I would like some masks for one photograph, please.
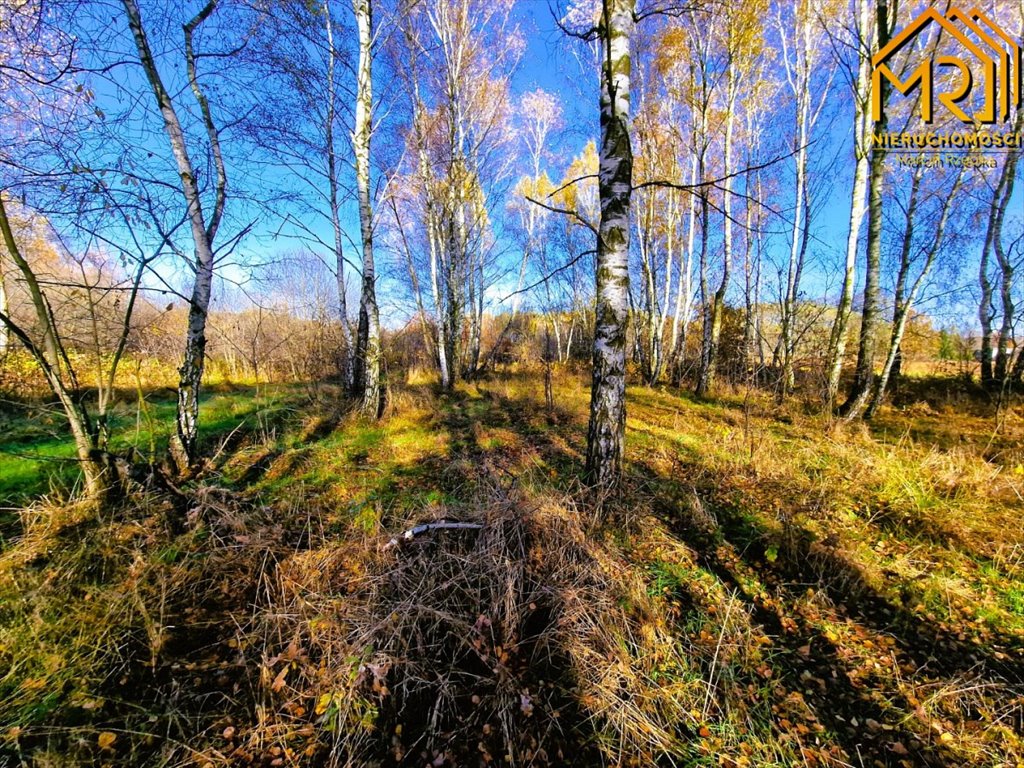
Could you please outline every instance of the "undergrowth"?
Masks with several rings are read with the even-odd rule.
[[[308,766],[345,765],[1014,766],[1024,762],[1024,538],[1018,525],[1024,482],[1021,409],[1002,412],[997,434],[987,409],[956,394],[944,402],[935,382],[883,409],[870,427],[835,424],[797,403],[784,406],[740,390],[703,401],[670,389],[630,389],[626,477],[620,498],[600,515],[579,486],[587,416],[581,378],[556,375],[553,409],[545,406],[542,378],[523,371],[440,392],[423,379],[395,389],[382,422],[362,421],[328,388],[253,406],[244,390],[224,408],[252,425],[236,432],[227,422],[200,475],[175,499],[139,494],[102,513],[56,496],[24,505],[0,557],[0,765]],[[395,547],[390,541],[412,525],[447,520],[476,523],[479,529],[428,531]]]

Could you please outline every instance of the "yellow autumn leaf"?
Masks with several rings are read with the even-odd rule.
[[[103,731],[98,736],[98,744],[101,749],[111,749],[116,740],[117,737],[115,733],[107,731]]]
[[[329,707],[333,698],[332,694],[322,694],[318,699],[315,706],[315,715],[323,715]]]

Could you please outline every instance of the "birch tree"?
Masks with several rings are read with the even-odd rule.
[[[0,257],[0,313],[6,316],[10,316],[10,307],[8,294],[6,286],[6,259]],[[0,324],[0,356],[4,355],[8,349],[9,341],[9,331],[6,324]]]
[[[548,176],[542,169],[547,152],[550,134],[561,126],[561,108],[555,97],[541,89],[535,89],[522,96],[518,105],[522,123],[521,134],[530,173],[521,177],[513,193],[513,200],[509,208],[518,219],[517,223],[522,239],[522,249],[508,318],[494,343],[483,367],[487,368],[512,328],[519,311],[524,293],[524,282],[531,266],[539,266],[541,270],[541,284],[546,295],[546,319],[555,338],[555,347],[560,357],[561,341],[560,327],[551,294],[551,282],[548,278],[549,262],[547,258],[548,246],[542,233],[548,223],[549,211],[537,202],[547,199],[555,190]]]
[[[868,226],[866,253],[866,266],[861,327],[854,380],[846,401],[841,410],[846,418],[851,419],[860,415],[872,391],[875,379],[875,348],[880,316],[879,280],[883,218],[883,185],[887,150],[881,146],[872,146],[869,173]],[[896,23],[895,6],[891,15],[888,0],[876,0],[876,22],[879,50],[886,47]],[[888,129],[887,109],[890,86],[888,79],[883,77],[879,81],[880,112],[873,124],[873,132],[882,136]]]
[[[997,183],[991,194],[988,216],[979,269],[981,296],[979,315],[982,330],[981,341],[981,380],[983,385],[989,386],[1003,383],[1007,376],[1012,355],[1009,344],[1013,337],[1015,310],[1013,295],[1014,266],[1008,254],[1004,238],[1004,224],[1007,210],[1015,189],[1015,180],[1020,150],[1014,147],[1007,152],[1000,170]],[[995,292],[989,274],[993,255],[999,272],[999,284],[998,289],[1002,312],[1002,318],[998,341],[994,351],[992,344],[992,328],[996,313],[994,298]],[[1019,108],[1013,129],[1019,134],[1024,128],[1024,108]]]
[[[227,175],[218,131],[206,94],[199,80],[194,42],[195,31],[216,11],[218,0],[210,0],[183,26],[184,42],[184,58],[189,88],[198,106],[215,171],[212,211],[205,211],[196,167],[191,156],[185,131],[172,96],[166,87],[154,57],[136,0],[122,0],[125,16],[134,41],[140,63],[159,111],[178,173],[181,193],[187,213],[194,251],[193,267],[195,275],[189,300],[189,313],[177,394],[176,431],[171,441],[172,455],[180,471],[186,471],[197,459],[199,403],[202,378],[205,363],[206,331],[215,265],[214,243],[223,217],[227,195]]]
[[[695,391],[701,396],[709,391],[712,385],[714,362],[713,358],[712,339],[714,331],[713,296],[709,284],[710,202],[711,189],[707,186],[709,157],[712,144],[710,121],[713,94],[716,84],[713,80],[711,55],[712,38],[710,30],[704,29],[694,22],[689,28],[692,41],[691,78],[694,84],[693,104],[691,108],[696,113],[692,120],[693,147],[697,158],[695,179],[698,186],[700,241],[698,252],[698,288],[702,315],[700,353]],[[722,276],[727,279],[727,269]]]
[[[762,169],[754,168],[763,162],[762,135],[770,104],[778,86],[769,73],[766,61],[769,50],[766,46],[765,52],[749,75],[755,81],[746,95],[744,109],[746,141],[746,163],[748,170],[745,175],[744,237],[744,313],[741,358],[744,372],[764,371],[765,366],[765,341],[763,324],[764,316],[762,300],[762,269],[765,246],[765,194]]]
[[[383,403],[381,360],[382,354],[379,315],[376,294],[376,273],[374,257],[374,226],[370,182],[372,121],[373,107],[372,85],[373,33],[372,0],[352,0],[357,24],[359,44],[355,118],[352,140],[355,162],[362,251],[362,283],[358,326],[353,365],[353,378],[358,393],[362,395],[361,408],[363,413],[375,418],[380,415]]]
[[[338,299],[338,315],[342,338],[342,380],[351,388],[357,380],[353,375],[353,349],[347,303],[347,286],[345,276],[345,257],[341,219],[341,195],[339,177],[339,161],[335,134],[337,118],[337,103],[338,95],[337,74],[338,50],[335,44],[334,24],[330,0],[325,0],[321,9],[326,40],[326,107],[323,118],[324,144],[328,182],[328,202],[333,242],[335,271]],[[360,56],[362,43],[362,30],[360,30]],[[366,140],[367,153],[369,146],[369,136]],[[362,228],[362,210],[360,206],[360,219]]]
[[[0,190],[0,248],[9,258],[19,301],[16,311],[9,306],[0,308],[0,324],[33,360],[60,406],[72,438],[88,499],[101,504],[114,500],[111,495],[136,469],[133,457],[116,456],[110,449],[111,432],[110,413],[115,400],[118,372],[132,338],[138,336],[133,321],[138,307],[144,303],[142,280],[166,243],[158,243],[154,252],[147,255],[126,250],[105,254],[85,250],[72,253],[63,237],[46,218],[24,208]],[[119,227],[131,224],[114,200],[109,200],[103,219],[114,219]]]
[[[681,215],[681,191],[670,188],[648,187],[635,193],[637,249],[640,269],[641,306],[637,313],[637,340],[640,354],[641,374],[645,384],[652,385],[660,379],[665,359],[663,344],[671,297],[673,270],[680,241],[679,230]],[[678,156],[674,149],[674,117],[671,100],[662,100],[660,84],[655,81],[637,88],[640,104],[633,128],[639,149],[634,170],[637,179],[679,178]]]
[[[39,280],[15,237],[4,194],[0,192],[0,237],[7,253],[24,284],[31,303],[38,334],[37,339],[11,317],[8,308],[0,312],[0,324],[21,343],[38,365],[50,388],[60,404],[71,431],[79,463],[83,473],[87,495],[94,501],[102,501],[113,484],[107,465],[105,453],[105,436],[93,421],[82,398],[75,370],[71,363],[48,301]]]
[[[415,177],[419,225],[429,250],[428,266],[442,386],[450,389],[458,376],[475,376],[480,363],[480,344],[487,288],[493,277],[494,240],[491,218],[494,186],[509,174],[511,154],[499,154],[511,144],[510,111],[510,75],[522,51],[522,40],[510,26],[511,3],[470,0],[433,0],[416,7],[404,24],[406,66],[404,73],[413,113],[409,155],[416,163]]]
[[[82,167],[78,153],[98,158],[97,147],[111,144],[120,155],[126,148],[105,127],[103,113],[95,103],[91,77],[76,37],[73,7],[30,2],[0,4],[0,270],[4,289],[0,309],[0,326],[7,341],[17,343],[34,360],[61,409],[70,432],[88,499],[106,503],[132,466],[110,452],[109,410],[113,402],[117,373],[133,331],[133,317],[140,301],[142,277],[167,244],[166,238],[142,244],[133,230],[152,200],[129,184],[118,188],[103,179],[103,169]]]
[[[869,165],[871,129],[870,112],[871,64],[875,34],[874,17],[870,0],[854,0],[853,5],[857,24],[850,43],[855,51],[856,74],[851,77],[853,113],[853,138],[854,172],[851,190],[849,224],[842,286],[835,317],[830,333],[827,361],[826,407],[831,410],[836,400],[846,351],[849,321],[851,316],[856,278],[856,266],[861,228],[864,217]]]
[[[571,214],[562,217],[555,231],[558,237],[557,246],[564,254],[565,261],[559,260],[556,248],[541,247],[539,251],[539,263],[545,312],[549,315],[559,360],[567,362],[572,354],[574,341],[578,339],[587,325],[592,325],[594,258],[593,239],[598,229],[600,210],[597,178],[599,165],[596,143],[591,140],[571,163],[550,199],[560,209]]]
[[[681,227],[685,219],[685,244],[681,233],[678,239],[676,266],[676,290],[673,305],[667,364],[673,384],[678,386],[683,372],[688,323],[692,317],[695,295],[694,286],[695,235],[698,204],[697,183],[701,154],[707,150],[701,143],[705,136],[699,129],[698,117],[706,113],[694,107],[699,103],[696,69],[691,62],[692,38],[676,26],[670,26],[658,38],[653,64],[662,77],[666,113],[671,116],[670,138],[679,147],[672,167],[681,177],[685,173],[686,192],[669,187],[671,214],[678,210]]]
[[[794,198],[789,256],[786,272],[786,281],[781,310],[781,334],[776,355],[780,363],[780,395],[786,395],[794,387],[794,360],[796,341],[797,308],[809,237],[811,207],[808,186],[808,152],[811,135],[825,104],[830,84],[827,78],[815,105],[813,84],[822,53],[823,34],[815,16],[823,11],[821,3],[814,0],[800,0],[793,8],[793,19],[784,21],[780,13],[778,20],[785,76],[794,97],[793,147],[795,170]],[[786,31],[791,25],[794,31],[792,41]]]
[[[885,395],[890,378],[896,368],[906,327],[922,285],[929,275],[941,250],[945,244],[945,233],[954,201],[962,188],[964,169],[960,169],[945,195],[938,195],[938,218],[933,231],[929,229],[926,235],[927,244],[922,247],[915,242],[915,228],[920,224],[916,222],[924,168],[920,165],[915,171],[911,184],[910,197],[904,212],[904,230],[894,294],[894,305],[888,351],[869,403],[864,414],[865,421],[873,418]],[[916,276],[911,273],[915,262],[922,261]],[[914,259],[915,251],[924,250],[923,258]]]
[[[596,259],[596,310],[590,414],[587,446],[586,475],[592,486],[609,490],[619,482],[622,467],[626,406],[625,399],[626,327],[628,315],[630,215],[633,161],[629,127],[631,48],[635,22],[634,18],[635,0],[603,0],[599,30],[601,45],[599,187],[601,210]]]
[[[355,159],[354,130],[359,74],[349,61],[347,42],[354,37],[358,56],[359,31],[350,29],[339,12],[340,3],[330,0],[317,0],[307,3],[277,3],[273,14],[263,17],[244,53],[245,59],[261,78],[261,89],[274,95],[252,105],[251,138],[260,146],[266,162],[277,170],[276,185],[283,200],[269,211],[285,237],[301,240],[331,272],[336,291],[332,304],[341,342],[335,363],[345,388],[356,390],[353,373],[355,346],[350,307],[351,276],[360,272],[347,244],[352,242],[343,225],[344,203],[350,195],[358,200],[358,186],[350,182],[346,171]],[[354,72],[355,88],[348,86],[346,71]]]

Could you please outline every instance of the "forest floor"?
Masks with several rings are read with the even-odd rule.
[[[621,498],[597,508],[580,490],[588,385],[583,376],[556,375],[552,410],[546,408],[541,371],[507,372],[443,395],[428,381],[412,380],[394,391],[384,420],[373,424],[349,415],[331,386],[224,388],[208,395],[205,468],[176,495],[140,494],[101,514],[45,490],[67,480],[43,458],[66,451],[59,424],[44,409],[7,418],[0,461],[0,494],[13,509],[0,525],[0,766],[240,766],[347,765],[1022,766],[1024,750],[1024,407],[996,407],[952,381],[912,380],[870,425],[830,425],[812,404],[777,405],[763,393],[739,390],[704,401],[668,388],[629,390],[626,478]],[[119,418],[142,447],[159,444],[158,420],[126,405]],[[475,523],[479,528],[429,530],[405,542],[399,534],[415,524],[440,520]]]

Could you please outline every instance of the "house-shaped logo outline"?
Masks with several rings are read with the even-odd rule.
[[[882,49],[872,57],[872,118],[878,120],[881,111],[880,98],[881,77],[885,76],[900,93],[906,95],[920,82],[922,89],[922,113],[926,124],[933,121],[933,70],[931,60],[925,60],[902,82],[885,63],[912,41],[929,23],[936,22],[976,58],[983,68],[985,83],[985,105],[981,113],[973,118],[969,116],[957,105],[972,92],[973,73],[962,59],[950,56],[939,57],[936,63],[958,67],[964,75],[964,85],[957,94],[939,94],[939,101],[964,123],[994,123],[997,119],[997,76],[1001,68],[1004,87],[1000,89],[1000,118],[1008,118],[1012,90],[1017,90],[1015,102],[1019,105],[1021,84],[1019,65],[1020,59],[1020,46],[1006,35],[985,15],[975,8],[967,15],[954,8],[946,17],[933,8],[929,8],[917,17]],[[998,61],[989,55],[953,22],[960,22],[1000,55]],[[979,20],[1012,46],[1013,56],[979,25]]]
[[[1002,120],[1009,120],[1011,107],[1020,108],[1024,107],[1024,83],[1021,78],[1024,73],[1024,45],[1009,35],[985,13],[974,7],[967,15],[977,24],[982,24],[1002,40],[1006,47],[995,45],[1006,55],[1007,63],[1002,78],[1002,85],[1005,89],[1005,99],[1001,99],[1003,108]]]

